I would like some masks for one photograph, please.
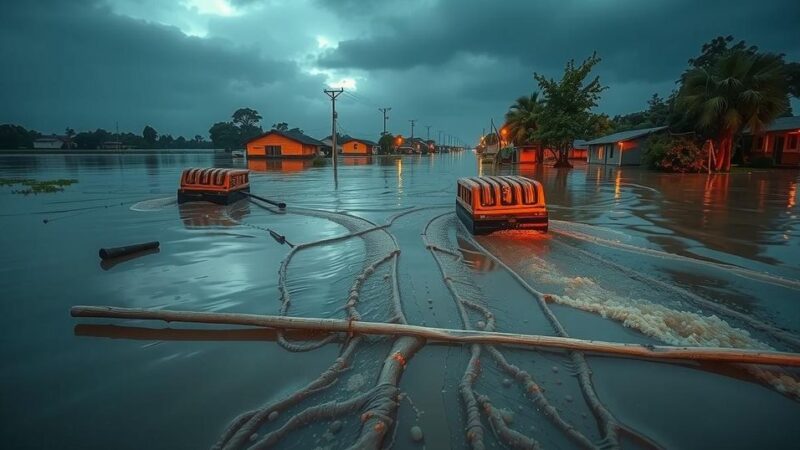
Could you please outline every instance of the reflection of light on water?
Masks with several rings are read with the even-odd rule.
[[[789,189],[788,198],[787,209],[790,209],[797,205],[797,200],[796,202],[797,195],[797,183],[792,182]]]
[[[614,196],[615,200],[619,200],[619,199],[621,195],[621,172],[619,169],[616,174],[615,181],[615,187]]]
[[[396,161],[397,161],[397,177],[398,189],[398,193],[402,193],[403,191],[403,176],[402,172],[403,172],[402,158],[398,158]]]

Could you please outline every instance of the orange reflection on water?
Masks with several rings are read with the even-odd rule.
[[[343,164],[349,166],[371,165],[374,159],[370,156],[348,156],[342,158]]]
[[[259,172],[273,171],[288,172],[297,172],[302,171],[311,167],[313,163],[310,159],[248,159],[247,164],[248,169]]]

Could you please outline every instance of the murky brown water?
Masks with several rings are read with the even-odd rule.
[[[344,318],[353,283],[366,265],[378,264],[359,288],[357,308],[363,320],[390,320],[395,264],[402,312],[408,323],[462,329],[459,299],[492,312],[498,331],[555,334],[534,297],[503,265],[540,292],[553,295],[552,312],[572,337],[655,344],[713,345],[800,350],[758,327],[763,323],[795,336],[800,334],[800,232],[796,171],[754,171],[712,176],[659,174],[639,169],[580,165],[569,172],[533,166],[502,169],[540,179],[545,185],[553,221],[548,236],[506,232],[471,240],[452,214],[456,177],[491,172],[491,166],[478,167],[472,154],[344,159],[338,191],[333,190],[330,167],[317,168],[293,161],[251,163],[253,192],[289,203],[285,215],[245,202],[227,207],[173,202],[181,169],[192,166],[243,166],[245,162],[205,152],[164,155],[82,155],[0,156],[0,177],[75,178],[80,182],[59,193],[25,197],[0,187],[2,322],[2,434],[7,448],[209,448],[220,440],[226,427],[241,413],[285,399],[319,377],[351,343],[338,340],[308,352],[288,352],[274,332],[132,321],[73,320],[67,311],[74,304],[276,314],[281,310],[281,284],[291,298],[288,315]],[[659,363],[587,355],[596,397],[621,426],[668,448],[793,448],[800,437],[800,375],[796,370]],[[399,387],[404,396],[384,443],[401,449],[422,447],[409,438],[410,427],[421,426],[426,448],[465,447],[466,412],[458,389],[471,355],[469,348],[428,344],[408,360]],[[574,358],[564,353],[500,349],[505,360],[531,375],[561,419],[594,445],[613,445],[593,413]],[[548,448],[569,448],[577,445],[485,347],[473,390],[505,415],[509,427]],[[290,407],[257,428],[253,445],[304,409],[371,390],[393,341],[371,338],[355,344],[350,369],[337,376],[337,382]],[[359,413],[342,414],[342,431],[329,432],[330,420],[315,421],[287,434],[277,445],[284,448],[349,447],[360,435]],[[295,252],[282,282],[277,271],[290,249],[269,238],[268,227],[296,244],[353,233],[392,221],[388,228]],[[97,248],[159,239],[161,251],[113,264],[100,264]],[[502,446],[487,415],[481,413],[484,444]],[[619,437],[624,447],[644,446],[623,432]],[[482,315],[469,310],[470,326],[476,327]],[[286,337],[299,343],[316,337],[292,334]]]

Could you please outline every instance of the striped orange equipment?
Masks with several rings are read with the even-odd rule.
[[[538,181],[522,176],[483,176],[459,178],[457,182],[457,192],[456,207],[458,217],[473,234],[482,234],[504,229],[531,229],[547,232],[549,224],[548,211],[546,205],[543,186]]]
[[[249,170],[216,168],[190,168],[183,170],[180,181],[180,187],[177,193],[178,197],[178,203],[183,203],[191,201],[208,201],[220,204],[229,204],[244,198],[249,191]]]

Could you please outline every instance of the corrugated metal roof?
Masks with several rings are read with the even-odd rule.
[[[620,132],[605,136],[587,142],[583,145],[592,145],[613,143],[638,138],[666,129],[666,126],[657,127],[637,130],[632,130]]]
[[[776,119],[767,127],[762,131],[767,132],[783,131],[794,130],[800,130],[800,116],[791,116],[787,117],[781,117]],[[747,129],[743,132],[746,134],[751,134],[749,129]]]

